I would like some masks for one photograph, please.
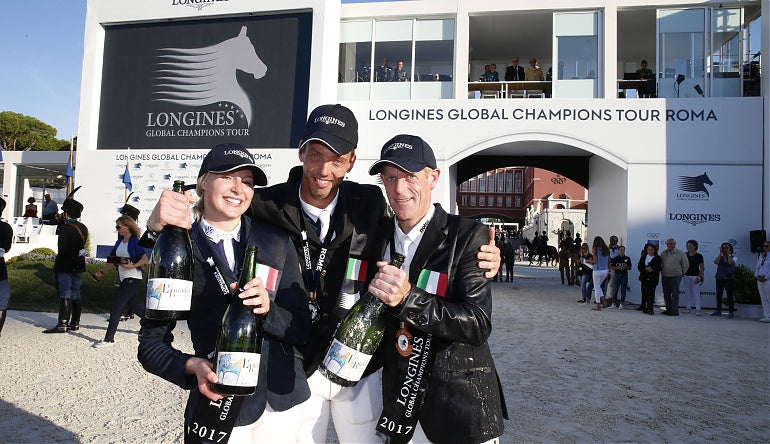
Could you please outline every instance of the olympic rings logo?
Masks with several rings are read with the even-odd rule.
[[[648,233],[647,232],[646,237],[652,239],[657,239],[660,237],[660,233]]]
[[[561,184],[565,182],[566,180],[566,178],[556,176],[558,177],[552,178],[551,177],[551,182],[555,184]]]

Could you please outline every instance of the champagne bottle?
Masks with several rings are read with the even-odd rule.
[[[318,370],[329,380],[342,386],[353,386],[360,380],[378,345],[383,335],[387,320],[386,305],[374,295],[367,291],[350,310],[337,328],[332,342]],[[401,267],[405,259],[403,255],[395,253],[390,265]]]
[[[254,315],[252,311],[253,307],[244,305],[243,300],[235,295],[232,299],[223,317],[221,330],[218,337],[216,348],[216,373],[218,377],[218,383],[212,384],[212,388],[219,393],[230,395],[249,395],[254,393],[257,385],[263,336],[262,323],[263,316]],[[256,256],[257,252],[255,246],[248,246],[246,252],[240,277],[238,293],[242,292],[243,286],[256,276],[257,264]]]
[[[189,313],[191,303],[193,282],[193,260],[192,247],[188,231],[183,228],[167,224],[163,229],[156,240],[151,256],[147,285],[145,317],[149,319],[160,320],[175,320],[186,319]],[[173,190],[180,193],[184,193],[184,181],[175,180]]]

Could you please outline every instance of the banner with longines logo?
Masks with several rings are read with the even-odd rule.
[[[251,148],[272,148],[297,147],[307,116],[312,13],[288,13],[276,15],[134,24],[112,25],[105,28],[104,56],[97,149],[158,149],[207,148],[223,140],[240,143]]]

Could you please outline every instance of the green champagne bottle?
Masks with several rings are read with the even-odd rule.
[[[242,299],[234,295],[223,317],[221,330],[217,341],[215,368],[219,383],[212,384],[212,388],[219,393],[230,395],[250,395],[254,393],[257,385],[261,354],[263,335],[262,323],[263,317],[252,313],[253,307],[244,305]],[[255,246],[248,246],[246,252],[242,270],[240,276],[238,293],[243,292],[242,287],[256,276],[257,268],[257,250]]]
[[[329,380],[341,386],[353,386],[359,381],[379,344],[383,335],[387,320],[386,305],[374,295],[367,291],[353,306],[339,325],[329,348],[318,370]],[[389,264],[401,268],[405,259],[403,255],[396,253]]]
[[[191,304],[193,281],[193,260],[192,247],[188,231],[183,228],[167,224],[163,229],[156,240],[151,256],[147,284],[145,317],[149,319],[160,320],[178,320],[187,318]],[[173,185],[173,191],[184,194],[184,181],[176,180]]]

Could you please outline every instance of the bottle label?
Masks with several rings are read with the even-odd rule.
[[[240,387],[253,387],[257,386],[260,361],[261,355],[257,353],[235,352],[218,352],[216,364],[216,372],[219,384]]]
[[[372,356],[358,351],[345,345],[341,342],[334,338],[329,350],[323,361],[324,367],[341,378],[351,381],[356,381],[360,380]]]
[[[193,281],[167,278],[152,278],[148,280],[146,298],[146,308],[154,310],[186,311],[190,310],[193,285]]]

